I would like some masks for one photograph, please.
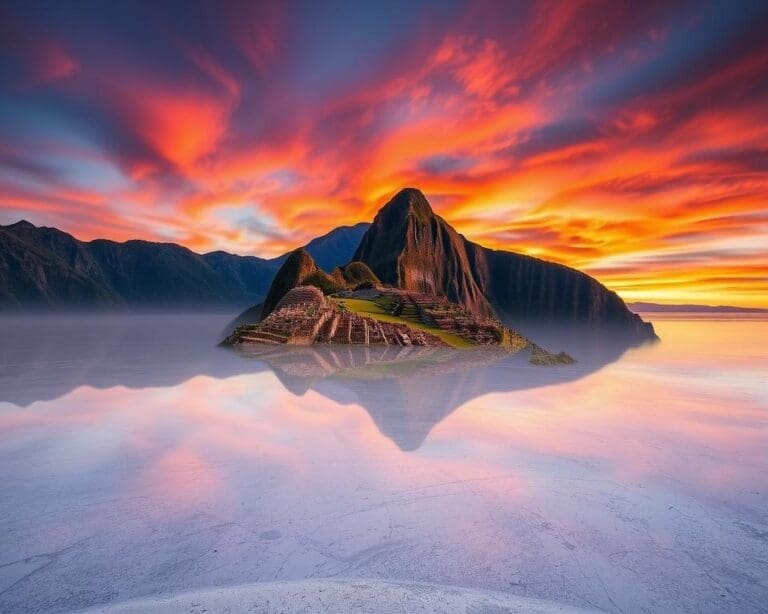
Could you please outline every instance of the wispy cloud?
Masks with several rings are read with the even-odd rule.
[[[4,8],[0,108],[0,222],[22,217],[64,228],[82,237],[174,239],[196,249],[274,255],[341,224],[367,220],[398,187],[421,186],[441,214],[467,236],[493,248],[512,249],[586,269],[629,299],[712,300],[768,305],[768,224],[764,214],[768,193],[768,125],[761,119],[768,104],[768,6],[763,3],[671,2],[622,3],[538,0],[530,3],[427,3],[411,6],[318,4],[310,10],[284,3],[197,3],[182,15],[161,3],[101,4],[84,14],[72,6],[11,2]]]

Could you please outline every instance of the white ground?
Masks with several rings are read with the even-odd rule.
[[[292,582],[270,582],[252,585],[192,592],[163,598],[138,600],[85,610],[82,614],[142,614],[149,612],[160,614],[203,614],[207,612],[238,612],[254,614],[289,614],[307,612],[328,612],[337,613],[350,612],[395,614],[417,612],[437,612],[445,614],[584,614],[597,611],[577,608],[545,601],[512,596],[490,591],[482,591],[420,583],[391,583],[373,580],[355,579],[351,580],[323,580]]]
[[[766,322],[663,322],[657,325],[663,343],[634,351],[596,371],[584,359],[552,381],[534,366],[469,365],[463,370],[386,380],[280,379],[270,369],[227,352],[214,352],[203,330],[218,332],[222,326],[202,319],[138,319],[0,323],[0,611],[4,614],[71,612],[94,606],[129,611],[236,612],[246,605],[270,611],[465,611],[473,614],[568,606],[620,613],[756,613],[768,610],[768,330]]]

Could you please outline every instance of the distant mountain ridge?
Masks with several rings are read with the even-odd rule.
[[[167,307],[185,305],[205,307],[248,304],[262,297],[271,282],[275,269],[274,265],[261,258],[236,256],[222,252],[199,255],[180,245],[133,240],[122,243],[101,239],[85,242],[55,228],[36,227],[28,222],[23,221],[0,229],[0,306],[32,308],[59,307]]]
[[[85,242],[55,228],[39,227],[24,220],[0,228],[0,309],[92,308],[154,308],[192,306],[204,308],[225,307],[240,308],[263,300],[278,269],[285,258],[265,259],[252,256],[240,256],[221,251],[199,254],[176,244],[133,240],[122,243],[101,239]],[[364,233],[369,224],[360,224],[352,227],[341,227],[313,240],[305,249],[325,265],[332,268],[347,263],[356,246],[355,237]]]
[[[635,302],[626,304],[630,309],[636,312],[657,313],[759,313],[768,313],[768,309],[743,307],[723,305],[670,304],[662,304],[647,302]]]
[[[349,262],[357,248],[363,236],[371,225],[367,222],[363,222],[350,226],[340,226],[325,234],[310,241],[303,248],[312,258],[319,268],[329,273],[335,268]],[[269,261],[275,263],[278,267],[283,264],[290,254],[290,252]]]

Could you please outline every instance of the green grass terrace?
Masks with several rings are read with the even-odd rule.
[[[386,297],[374,300],[351,298],[331,297],[340,307],[344,307],[351,312],[383,322],[398,324],[404,324],[412,328],[430,333],[439,338],[452,347],[463,349],[475,347],[472,342],[456,334],[445,331],[437,327],[424,324],[419,318],[415,309],[405,309],[402,316],[395,316],[387,311],[387,301]]]

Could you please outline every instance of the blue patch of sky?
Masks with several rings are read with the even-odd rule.
[[[274,217],[265,212],[257,202],[253,202],[246,204],[235,204],[229,205],[222,203],[216,209],[216,217],[231,225],[244,230],[257,238],[285,238],[285,232]]]
[[[569,117],[564,119],[534,128],[528,132],[524,141],[509,148],[509,152],[517,157],[524,158],[589,141],[600,136],[600,125],[592,119],[584,117]]]
[[[34,156],[34,164],[53,180],[60,180],[71,186],[102,191],[111,191],[129,187],[128,181],[112,163],[104,159],[104,155],[86,135],[79,121],[73,121],[71,117],[58,111],[56,107],[42,104],[13,104],[6,100],[0,102],[0,131],[12,142],[15,155],[23,157],[27,155]],[[37,179],[25,178],[19,175],[15,179],[18,184],[25,184],[29,187],[45,187],[45,183],[39,175]],[[64,149],[71,149],[84,155],[67,155],[62,151],[46,152],[52,143]]]
[[[441,174],[461,173],[470,170],[474,166],[475,161],[472,157],[468,156],[434,155],[422,160],[419,165],[420,170],[428,173]]]
[[[300,46],[301,53],[296,55],[294,61],[296,65],[289,69],[298,86],[306,91],[323,94],[367,76],[412,36],[418,27],[422,26],[420,16],[423,5],[416,11],[411,0],[395,0],[388,2],[363,2],[348,0],[336,0],[330,2],[312,3],[311,17],[301,18],[293,33],[295,45]],[[446,2],[432,5],[437,14],[449,14],[456,9],[456,2]]]
[[[693,77],[698,70],[722,59],[727,59],[726,51],[753,27],[765,19],[768,12],[768,2],[711,2],[703,3],[697,1],[682,7],[677,7],[662,24],[668,32],[662,40],[654,40],[645,32],[640,33],[636,39],[628,41],[623,45],[623,52],[633,49],[639,51],[641,59],[631,64],[622,51],[614,53],[596,65],[594,71],[595,79],[585,91],[581,104],[582,109],[614,105],[644,94],[682,83]]]
[[[281,189],[291,189],[296,187],[302,179],[300,174],[293,170],[289,169],[281,169],[270,174],[269,179],[278,182]]]

